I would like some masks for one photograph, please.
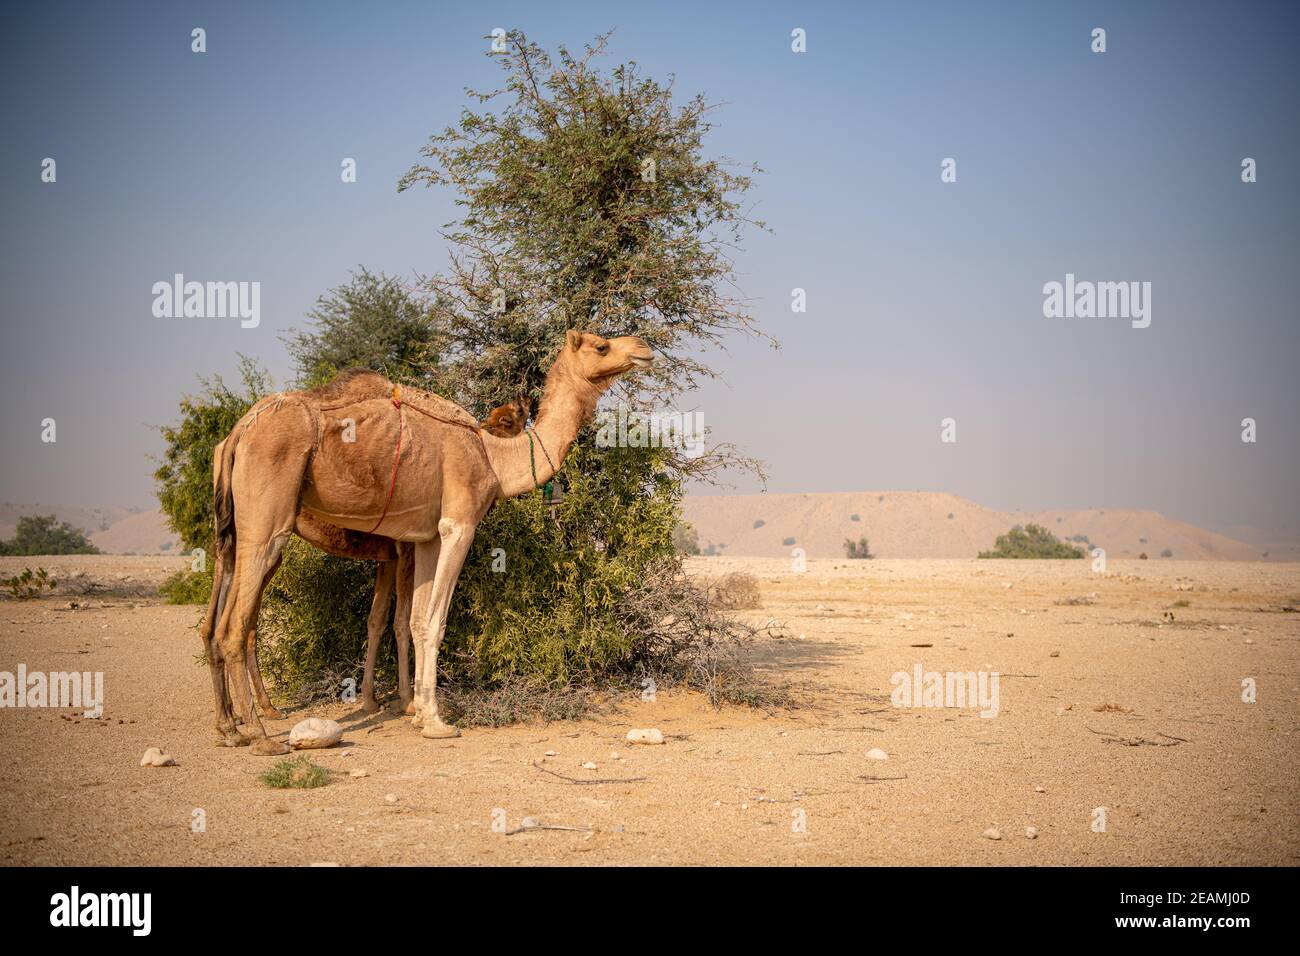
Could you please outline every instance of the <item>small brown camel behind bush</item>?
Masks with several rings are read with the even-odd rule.
[[[365,550],[382,526],[383,537],[413,545],[413,589],[409,619],[416,660],[415,721],[427,738],[458,736],[459,731],[440,720],[436,696],[437,658],[451,596],[479,522],[497,500],[533,490],[551,479],[601,395],[622,373],[651,364],[652,352],[643,340],[631,336],[612,339],[570,330],[548,375],[535,427],[508,439],[486,433],[466,411],[432,394],[411,390],[404,396],[394,388],[390,399],[374,396],[374,373],[341,377],[322,389],[273,395],[257,403],[222,444],[214,465],[214,515],[217,537],[213,594],[202,633],[213,682],[218,731],[227,746],[254,743],[257,754],[283,753],[286,746],[269,740],[253,705],[249,658],[256,656],[256,621],[264,588],[279,566],[289,533],[321,539],[320,523],[336,529],[350,545]],[[242,735],[236,727],[231,693],[242,697],[250,735]]]

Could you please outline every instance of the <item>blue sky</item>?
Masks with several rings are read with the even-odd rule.
[[[67,3],[7,4],[0,26],[6,135],[0,148],[5,254],[0,260],[2,500],[149,505],[157,431],[199,375],[234,373],[238,352],[259,358],[283,381],[290,369],[279,337],[357,265],[404,276],[442,269],[447,255],[437,230],[453,211],[448,193],[395,188],[429,134],[456,120],[467,87],[492,87],[499,77],[484,38],[494,27],[519,28],[550,49],[615,29],[607,65],[634,58],[645,72],[722,103],[708,150],[763,166],[751,198],[773,232],[752,234],[736,265],[757,321],[783,348],[739,340],[713,358],[727,380],[687,398],[719,437],[768,462],[770,491],[947,490],[999,508],[1149,507],[1195,523],[1296,529],[1300,484],[1300,334],[1293,280],[1300,247],[1300,196],[1290,164],[1300,151],[1299,15],[1292,4],[1102,3],[805,4]],[[191,278],[262,282],[262,324],[252,330],[230,320],[155,319],[150,287],[179,271]],[[1138,330],[1122,319],[1045,319],[1041,286],[1070,272],[1085,280],[1152,282],[1152,327]],[[358,183],[339,182],[342,157],[357,158]],[[957,419],[957,444],[939,442],[941,418]],[[40,161],[57,159],[58,183],[40,183]],[[190,30],[207,29],[208,53],[190,52]],[[1241,418],[1257,419],[1258,442],[1240,442]],[[1240,161],[1257,159],[1258,183],[1241,183]],[[806,29],[808,53],[791,53],[790,30]],[[40,442],[40,420],[58,421],[58,442]],[[957,183],[939,182],[944,157],[957,159]],[[790,312],[792,288],[807,290],[808,312]],[[1092,28],[1107,30],[1107,53],[1090,52]]]

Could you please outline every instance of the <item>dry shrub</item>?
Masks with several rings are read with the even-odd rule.
[[[761,599],[757,579],[753,574],[746,572],[730,572],[721,577],[711,585],[711,598],[717,607],[726,610],[745,610],[761,608]]]
[[[715,708],[729,702],[771,709],[795,706],[787,689],[770,685],[755,673],[750,653],[754,638],[764,631],[726,613],[719,595],[719,581],[701,586],[689,578],[675,560],[650,565],[639,587],[628,594],[617,612],[626,627],[636,628],[641,635],[636,654],[629,662],[631,675],[643,685],[647,677],[658,688],[685,687],[703,692]],[[729,574],[725,578],[747,579],[749,598],[757,600],[757,583],[751,574]]]

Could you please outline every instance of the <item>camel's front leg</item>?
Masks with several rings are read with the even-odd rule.
[[[444,516],[439,523],[440,549],[424,543],[417,545],[415,565],[415,594],[411,619],[413,638],[421,648],[416,702],[423,736],[427,738],[459,737],[459,731],[441,720],[437,709],[436,692],[438,651],[445,632],[447,614],[454,589],[474,537],[475,526],[467,521]]]
[[[374,693],[374,675],[379,644],[387,625],[387,615],[391,605],[393,588],[396,575],[396,561],[381,561],[377,563],[373,600],[367,623],[367,647],[361,691],[362,709],[369,714],[378,711],[379,705]]]

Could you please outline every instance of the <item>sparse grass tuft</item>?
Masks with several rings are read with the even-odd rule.
[[[312,761],[304,755],[279,761],[272,767],[259,776],[261,780],[268,787],[279,789],[311,789],[327,785],[330,780],[330,772]]]

